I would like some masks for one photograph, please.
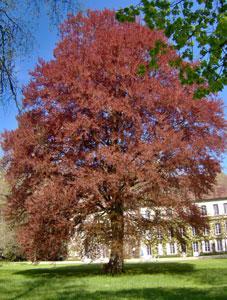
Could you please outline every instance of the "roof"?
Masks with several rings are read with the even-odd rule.
[[[223,200],[227,199],[227,174],[221,173],[217,176],[216,183],[217,184],[213,187],[213,191],[212,191],[203,197],[201,197],[203,198],[195,201],[197,202],[210,201],[219,200]]]
[[[227,195],[226,197],[222,197],[212,198],[202,199],[198,199],[195,201],[196,203],[205,202],[220,201],[226,200],[227,203]]]

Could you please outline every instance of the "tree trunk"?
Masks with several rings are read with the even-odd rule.
[[[124,232],[124,225],[123,210],[121,206],[119,205],[117,209],[112,212],[110,216],[111,226],[111,231],[112,235],[111,240],[111,252],[109,262],[104,266],[104,270],[105,272],[113,275],[115,274],[119,274],[123,272],[124,261],[123,254]]]

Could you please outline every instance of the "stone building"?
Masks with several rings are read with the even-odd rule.
[[[195,256],[217,254],[227,253],[227,175],[222,173],[218,175],[216,185],[212,192],[201,199],[194,201],[201,211],[201,217],[207,217],[209,228],[204,228],[204,232],[199,232],[194,228],[188,226],[184,229],[180,228],[182,236],[186,242],[180,243],[178,239],[171,232],[163,233],[160,232],[152,242],[149,242],[149,240],[143,239],[140,245],[140,257],[147,259],[152,257],[191,256]]]
[[[167,232],[158,231],[157,227],[153,232],[146,232],[140,241],[125,244],[125,258],[139,258],[148,259],[156,257],[193,256],[220,254],[227,253],[227,175],[223,174],[220,174],[217,179],[217,184],[214,189],[213,192],[201,199],[194,202],[198,205],[201,211],[201,218],[207,217],[209,226],[202,232],[197,232],[196,228],[188,226],[179,229],[178,239],[175,234],[175,233],[170,230]],[[96,258],[107,259],[109,255],[109,249],[97,246],[97,253]],[[152,218],[153,213],[145,208],[141,208],[141,214],[146,218]],[[69,255],[75,256],[77,247],[75,243],[74,247],[70,246],[70,251]],[[179,238],[179,233],[182,238],[180,242]]]
[[[208,217],[209,228],[204,228],[203,232],[198,233],[196,229],[192,227],[188,227],[182,231],[182,237],[185,237],[185,244],[180,243],[176,237],[170,232],[160,232],[153,241],[151,237],[144,238],[140,247],[140,257],[147,259],[154,257],[177,256],[197,256],[202,255],[227,253],[227,196],[225,197],[221,197],[199,200],[195,203],[200,207],[201,213],[201,217]],[[142,211],[143,215],[147,212]]]

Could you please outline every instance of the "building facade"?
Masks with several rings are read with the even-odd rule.
[[[180,241],[170,232],[161,232],[157,234],[155,239],[152,240],[152,238],[148,236],[140,243],[140,257],[146,259],[157,257],[190,256],[195,256],[227,253],[227,197],[222,198],[218,198],[202,200],[197,201],[196,204],[200,207],[201,213],[201,217],[207,217],[208,221],[209,227],[205,228],[203,232],[198,232],[194,227],[189,227],[182,229],[182,237],[185,236],[185,242]]]
[[[181,228],[177,228],[178,232],[178,239],[172,231],[166,232],[162,232],[155,229],[153,233],[149,232],[145,233],[143,237],[137,241],[127,241],[124,246],[124,254],[125,258],[140,258],[147,259],[159,257],[172,257],[176,256],[180,257],[189,256],[199,256],[217,254],[227,254],[227,174],[219,173],[216,179],[216,183],[211,192],[204,199],[195,201],[201,211],[201,217],[207,217],[209,226],[202,231],[198,232],[195,228],[189,227]],[[78,239],[77,239],[69,245],[69,256],[80,258],[83,251],[78,250]],[[109,258],[110,250],[106,247],[102,247],[101,245],[97,245],[97,257],[104,260]],[[146,218],[151,218],[155,214],[144,207],[141,211],[141,214]],[[179,240],[179,231],[183,238]]]
[[[208,227],[204,228],[204,230],[199,232],[194,228],[189,226],[177,229],[183,239],[176,236],[175,233],[170,230],[167,232],[158,231],[156,227],[153,233],[149,232],[146,232],[140,241],[129,243],[130,242],[125,243],[124,254],[125,258],[140,258],[146,260],[164,257],[179,257],[202,256],[216,254],[227,254],[227,196],[225,197],[221,197],[196,201],[196,203],[200,209],[201,213],[201,217],[206,217],[208,220]],[[78,255],[84,252],[78,251],[78,238],[74,241],[76,242],[69,245],[69,256],[74,257],[76,256],[85,259],[92,259],[94,258],[84,255]],[[107,248],[97,244],[96,259],[103,260],[108,259],[111,251]],[[144,218],[152,218],[154,213],[145,208],[140,210]]]

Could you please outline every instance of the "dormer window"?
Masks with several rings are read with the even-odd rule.
[[[224,214],[227,214],[227,203],[224,203]]]
[[[201,214],[203,215],[207,215],[207,209],[206,205],[202,205],[201,208]]]
[[[214,215],[219,215],[219,209],[218,204],[214,204],[213,207],[214,211]]]

